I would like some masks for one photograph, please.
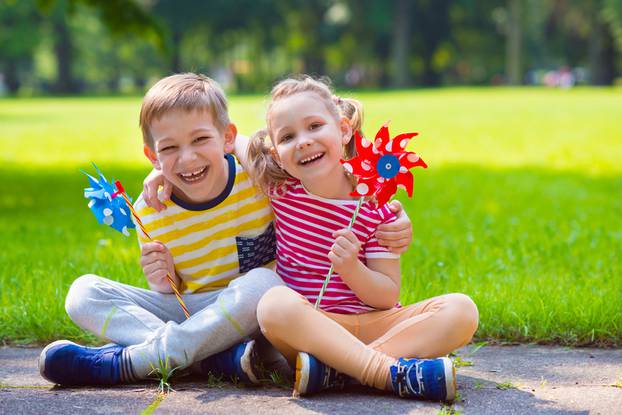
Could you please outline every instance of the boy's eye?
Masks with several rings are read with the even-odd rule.
[[[169,152],[177,148],[175,147],[177,146],[167,146],[162,148],[158,151],[161,152]]]
[[[197,143],[206,142],[204,141],[209,140],[210,137],[206,136],[200,136],[202,137],[198,137],[193,141]]]
[[[322,126],[322,124],[318,122],[315,122],[310,125],[310,129],[313,130],[318,128]]]
[[[293,134],[286,134],[281,137],[280,142],[285,142],[291,140],[293,138]]]

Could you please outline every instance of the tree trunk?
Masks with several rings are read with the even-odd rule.
[[[508,5],[508,24],[506,38],[506,72],[507,82],[512,85],[519,85],[522,79],[521,66],[522,33],[521,22],[521,0],[509,0]]]
[[[8,60],[7,64],[4,67],[4,81],[10,94],[13,95],[17,93],[21,85],[19,77],[19,73],[16,62],[12,60]]]
[[[180,30],[174,30],[172,37],[172,50],[171,69],[173,73],[181,73],[182,71],[181,54],[181,50],[182,34]]]
[[[410,83],[410,74],[408,66],[410,29],[412,5],[411,0],[396,0],[395,8],[392,49],[392,63],[393,67],[392,74],[392,86],[397,87],[407,87]]]
[[[55,34],[55,43],[54,48],[57,60],[57,78],[55,88],[57,92],[64,93],[71,93],[76,92],[76,84],[73,76],[72,67],[74,55],[73,46],[70,30],[64,15],[60,15],[55,20],[53,25]]]
[[[589,51],[590,69],[590,77],[592,85],[612,85],[617,75],[616,64],[616,55],[615,40],[612,35],[609,25],[598,16],[595,16],[591,35]]]

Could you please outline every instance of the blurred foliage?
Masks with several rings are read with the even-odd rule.
[[[505,83],[517,77],[519,83],[539,82],[544,72],[564,67],[580,69],[579,81],[605,85],[615,83],[622,61],[622,0],[241,0],[0,0],[0,69],[7,92],[25,95],[36,93],[103,93],[140,92],[154,79],[174,72],[199,71],[207,73],[233,91],[266,91],[273,81],[290,73],[302,72],[329,76],[339,85],[354,88],[401,87],[469,84],[478,85]]]

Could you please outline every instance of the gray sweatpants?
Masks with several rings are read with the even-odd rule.
[[[146,378],[152,369],[150,363],[158,368],[158,360],[169,358],[170,367],[185,368],[209,356],[224,350],[253,334],[259,329],[256,314],[258,301],[266,291],[275,286],[284,284],[271,269],[257,268],[234,280],[225,288],[217,291],[183,295],[184,301],[191,315],[187,320],[174,294],[164,294],[131,286],[90,274],[81,276],[74,281],[67,295],[65,307],[70,318],[80,327],[102,338],[127,347],[124,353],[129,359],[136,378]]]

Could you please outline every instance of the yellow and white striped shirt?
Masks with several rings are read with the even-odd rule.
[[[176,272],[181,280],[180,292],[187,293],[216,290],[226,286],[231,280],[252,269],[272,263],[275,259],[276,245],[272,211],[268,200],[253,184],[248,175],[232,156],[226,155],[229,168],[229,179],[224,191],[212,201],[202,204],[189,204],[173,196],[165,203],[168,208],[159,213],[146,205],[141,194],[133,205],[151,237],[164,243],[171,252],[174,260]],[[141,231],[137,229],[138,240],[141,245],[149,241]]]

